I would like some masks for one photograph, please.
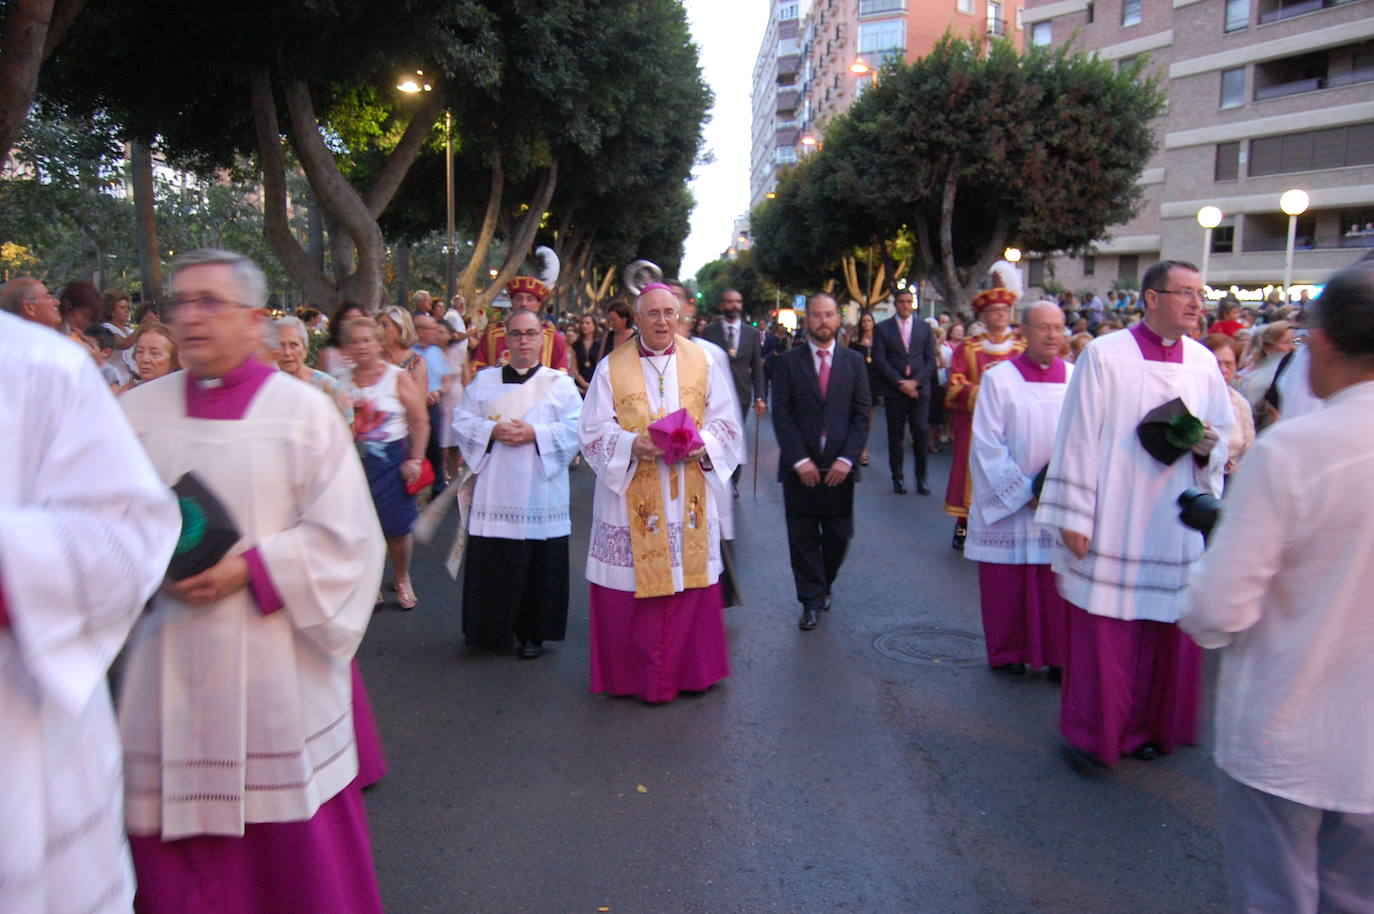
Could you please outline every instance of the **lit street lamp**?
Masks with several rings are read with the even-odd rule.
[[[1199,209],[1196,215],[1197,222],[1204,230],[1204,241],[1200,272],[1204,290],[1206,286],[1209,260],[1213,229],[1217,227],[1224,217],[1222,210],[1215,206],[1207,205]]]
[[[1288,302],[1295,242],[1297,218],[1307,210],[1309,203],[1309,195],[1301,189],[1291,189],[1284,192],[1280,198],[1280,207],[1289,217],[1283,290],[1284,302]]]
[[[446,186],[446,247],[447,263],[446,274],[447,302],[451,303],[456,291],[456,266],[454,202],[454,168],[451,112],[445,110],[446,157],[445,162]],[[432,91],[432,85],[426,81],[422,70],[416,70],[414,76],[407,76],[397,84],[397,89],[406,94],[415,94]]]

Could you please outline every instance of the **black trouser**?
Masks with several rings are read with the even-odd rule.
[[[911,398],[897,391],[888,391],[884,400],[886,416],[890,470],[893,481],[900,481],[904,479],[903,465],[904,461],[903,440],[909,427],[913,440],[913,451],[916,483],[925,483],[927,479],[927,460],[929,417],[929,399],[925,396]]]
[[[816,516],[788,514],[786,518],[790,558],[798,600],[805,606],[810,605],[817,608],[821,600],[828,595],[844,559],[854,528],[852,516]]]
[[[435,481],[432,487],[432,492],[436,498],[445,490],[443,452],[439,442],[439,433],[440,425],[443,421],[442,401],[438,403],[427,406],[430,428],[430,433],[425,453],[425,457],[431,464],[435,474]]]

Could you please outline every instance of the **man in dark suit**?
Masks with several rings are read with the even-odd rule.
[[[905,494],[903,440],[909,427],[912,435],[916,488],[920,495],[930,495],[927,480],[927,454],[929,415],[936,363],[934,338],[931,327],[913,314],[914,298],[912,291],[903,290],[896,293],[894,300],[896,315],[878,324],[874,333],[873,360],[886,385],[884,396],[887,425],[889,461],[894,493]]]
[[[778,356],[773,376],[773,422],[780,449],[778,476],[782,484],[790,554],[797,596],[803,607],[798,626],[805,631],[816,628],[818,611],[830,610],[832,586],[853,535],[853,494],[858,471],[855,466],[867,440],[870,397],[865,360],[858,352],[835,344],[841,318],[834,298],[818,293],[809,300],[805,320],[809,341]]]
[[[705,338],[725,350],[729,358],[731,372],[741,412],[741,426],[745,426],[749,404],[753,404],[757,415],[761,417],[766,410],[765,389],[762,355],[762,344],[758,331],[742,319],[742,294],[736,289],[727,289],[720,294],[719,307],[722,317],[709,325],[702,333]],[[738,498],[738,480],[742,467],[737,467],[732,478],[733,495]]]

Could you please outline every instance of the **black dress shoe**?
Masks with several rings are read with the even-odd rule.
[[[1061,749],[1061,756],[1071,769],[1081,776],[1093,779],[1099,779],[1108,773],[1109,769],[1089,753],[1066,744]]]
[[[519,657],[522,659],[536,659],[543,654],[542,642],[532,641],[522,642],[519,649]]]
[[[993,671],[1010,675],[1023,676],[1027,675],[1027,667],[1026,663],[1014,662],[993,667]]]
[[[1158,759],[1162,754],[1155,743],[1148,742],[1143,744],[1132,752],[1130,754],[1133,758],[1144,761],[1152,761]]]
[[[907,494],[908,490],[903,481],[901,480],[893,480],[893,490],[895,494],[902,495]]]
[[[916,491],[919,495],[928,496],[931,494],[931,489],[925,481],[918,481],[916,485]]]
[[[967,533],[966,523],[961,519],[956,524],[951,546],[955,549],[961,551],[964,549]]]
[[[799,621],[799,628],[804,631],[809,631],[815,629],[818,623],[816,607],[808,605],[803,608]]]

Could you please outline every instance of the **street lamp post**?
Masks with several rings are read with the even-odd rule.
[[[447,290],[447,304],[451,307],[456,291],[456,262],[455,239],[454,163],[451,112],[445,110],[446,152],[447,254],[446,284]]]
[[[1290,297],[1289,292],[1296,235],[1297,217],[1305,212],[1309,204],[1309,195],[1301,189],[1289,189],[1280,196],[1280,208],[1289,216],[1283,289],[1284,301],[1288,302]]]
[[[1207,280],[1208,268],[1213,231],[1220,223],[1224,217],[1222,210],[1215,206],[1209,205],[1199,209],[1196,215],[1198,223],[1204,230],[1204,240],[1200,274],[1202,279],[1202,284],[1205,290]]]
[[[451,303],[456,291],[456,257],[455,242],[454,161],[451,111],[445,110],[446,157],[445,162],[446,186],[446,302]],[[424,77],[423,71],[417,69],[413,76],[404,77],[396,86],[398,90],[409,95],[432,91],[432,85]]]

